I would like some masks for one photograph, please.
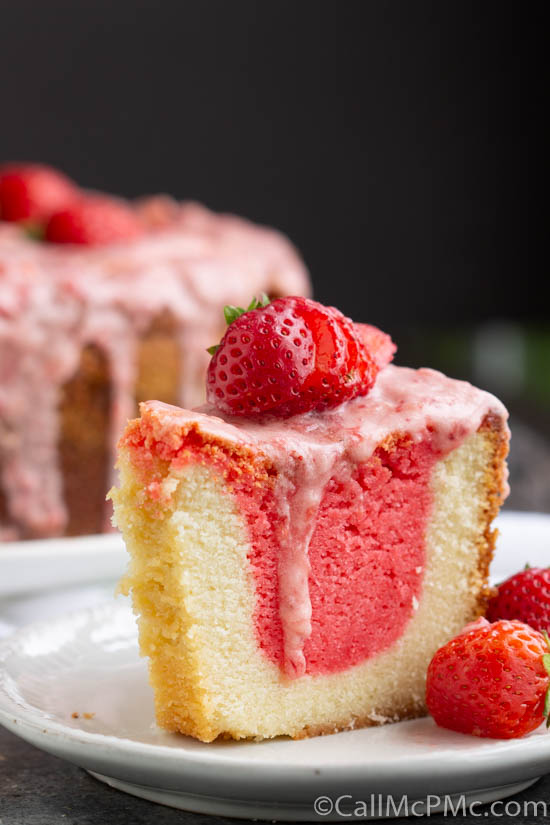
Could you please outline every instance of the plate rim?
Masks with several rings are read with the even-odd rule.
[[[86,585],[108,578],[122,575],[128,560],[128,556],[121,534],[117,532],[69,537],[62,537],[14,542],[0,542],[0,597],[11,598],[36,593],[43,593],[63,587],[81,584]],[[57,563],[67,566],[59,568],[51,567]]]
[[[105,545],[102,549],[106,551],[112,549],[111,544],[116,550],[122,540],[121,534],[117,531],[88,534],[74,536],[63,536],[15,541],[0,542],[0,562],[4,557],[9,559],[13,555],[17,556],[32,557],[39,555],[47,555],[49,550],[54,554],[77,554],[82,552],[82,548],[88,545],[93,545],[98,542]]]
[[[244,757],[233,754],[229,761],[225,755],[225,749],[253,745],[250,741],[222,743],[224,748],[205,746],[192,750],[160,744],[142,742],[126,737],[93,732],[49,718],[37,708],[21,704],[11,696],[6,684],[10,676],[5,663],[9,656],[20,651],[27,638],[41,632],[79,620],[83,627],[102,621],[112,620],[116,615],[131,614],[130,604],[110,602],[99,606],[77,610],[47,621],[33,622],[0,642],[0,694],[0,723],[19,735],[25,730],[32,738],[26,740],[35,743],[37,737],[45,742],[53,738],[73,754],[81,748],[101,751],[103,756],[124,753],[135,759],[153,757],[167,766],[203,771],[216,766],[223,766],[226,771],[241,773],[243,768],[260,778],[282,765],[276,755],[263,753],[260,760],[254,761],[246,751]],[[494,754],[494,758],[512,755],[515,767],[535,765],[550,757],[550,733],[541,735],[536,733],[519,740],[475,740],[475,751],[455,751],[445,747],[414,756],[414,761],[407,754],[376,762],[376,772],[379,777],[395,777],[396,768],[407,765],[407,776],[425,777],[428,770],[439,776],[447,775],[451,760],[454,778],[470,776],[472,769],[471,759],[484,763]],[[285,757],[285,769],[301,782],[316,775],[315,771],[329,770],[332,776],[344,775],[351,780],[365,777],[365,770],[374,768],[372,761],[359,760],[356,755],[348,762],[337,763],[291,762]],[[348,735],[368,735],[369,727],[353,731],[342,731]],[[412,725],[417,719],[394,723],[400,725]],[[282,739],[289,743],[293,740]]]

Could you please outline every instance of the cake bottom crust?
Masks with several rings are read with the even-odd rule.
[[[376,711],[376,718],[366,715],[362,717],[353,718],[349,719],[347,723],[331,724],[314,726],[310,725],[305,727],[300,731],[291,737],[295,740],[323,735],[330,735],[344,731],[376,726],[387,724],[418,718],[426,715],[426,708],[424,702],[420,706],[411,702],[409,706],[397,709],[393,708],[389,709],[387,713]],[[231,736],[228,738],[235,738]]]
[[[507,440],[500,421],[487,419],[480,430],[435,466],[432,479],[433,510],[426,536],[427,558],[422,598],[402,637],[389,649],[345,671],[291,681],[259,650],[254,633],[254,581],[247,567],[248,541],[238,513],[221,480],[204,467],[191,465],[166,479],[174,488],[173,511],[158,519],[136,505],[142,490],[129,461],[122,463],[122,488],[113,494],[117,520],[133,558],[122,590],[131,591],[139,621],[141,653],[149,657],[158,725],[208,742],[218,737],[259,739],[282,735],[299,738],[418,717],[425,713],[424,697],[426,668],[435,650],[483,611],[488,597],[487,576],[496,534],[490,527],[502,497]]]

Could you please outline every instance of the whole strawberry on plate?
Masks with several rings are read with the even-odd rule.
[[[538,727],[550,714],[550,645],[548,635],[540,633],[522,622],[503,620],[492,623],[483,618],[465,627],[463,632],[438,650],[429,665],[427,677],[426,700],[429,711],[438,725],[463,733],[484,737],[509,739],[523,736]]]
[[[396,347],[388,336],[374,327],[354,323],[338,310],[301,297],[285,297],[269,302],[267,298],[252,302],[246,310],[238,307],[226,307],[225,316],[229,326],[220,344],[210,349],[213,355],[207,374],[207,400],[228,414],[247,416],[268,412],[279,417],[332,408],[354,397],[367,394],[373,385],[379,370],[392,360]]]
[[[517,619],[524,622],[537,630],[550,632],[550,568],[527,567],[500,584],[496,594],[489,603],[487,611],[487,617],[491,622],[500,619]]]

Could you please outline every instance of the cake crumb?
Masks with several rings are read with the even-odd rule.
[[[386,724],[392,720],[388,717],[374,711],[368,714],[368,718],[372,721],[379,724]]]

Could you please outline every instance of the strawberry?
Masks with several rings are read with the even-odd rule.
[[[514,738],[523,736],[539,726],[550,713],[550,643],[547,634],[542,634],[522,622],[503,620],[492,623],[481,619],[465,628],[462,633],[437,651],[428,668],[426,698],[428,709],[438,725],[460,732],[490,738]]]
[[[143,233],[143,226],[136,212],[122,200],[104,196],[88,196],[51,215],[45,229],[45,239],[50,242],[61,244],[76,244],[92,246],[99,246],[137,237]]]
[[[489,602],[487,616],[490,621],[495,621],[499,619],[517,619],[524,622],[539,631],[550,630],[550,568],[532,568],[528,567],[509,578],[500,585],[496,594]]]
[[[397,348],[389,335],[376,327],[368,324],[355,323],[354,325],[356,332],[376,363],[379,369],[383,369],[386,365],[392,361]]]
[[[209,402],[228,414],[251,415],[267,412],[283,417],[315,410],[332,408],[356,396],[365,394],[371,389],[379,369],[350,319],[333,307],[326,307],[312,300],[299,297],[287,297],[274,300],[253,301],[247,310],[227,306],[225,314],[229,327],[220,344],[210,350],[213,355],[207,374],[207,395]]]
[[[0,166],[0,218],[5,221],[44,221],[53,212],[63,208],[75,201],[79,196],[79,189],[70,179],[60,172],[48,166],[37,164],[14,164]]]

